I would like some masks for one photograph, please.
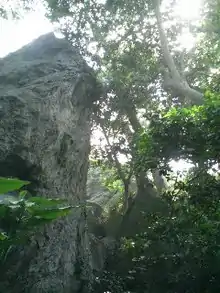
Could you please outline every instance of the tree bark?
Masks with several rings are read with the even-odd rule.
[[[159,34],[161,46],[161,50],[165,63],[166,68],[167,68],[169,73],[165,76],[164,85],[165,89],[169,89],[169,88],[173,90],[175,94],[181,96],[185,98],[187,102],[192,104],[199,105],[203,103],[203,94],[196,90],[190,87],[188,83],[182,75],[178,71],[172,56],[170,52],[168,43],[163,24],[162,16],[160,10],[160,0],[155,0],[156,4],[155,5],[155,12]]]

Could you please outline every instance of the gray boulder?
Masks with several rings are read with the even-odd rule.
[[[14,53],[0,60],[0,176],[9,176],[32,181],[31,193],[56,198],[64,198],[72,205],[84,204],[86,199],[86,184],[90,143],[90,116],[92,112],[93,103],[99,98],[99,91],[94,74],[77,51],[65,39],[56,39],[53,34],[48,34],[41,37]],[[56,221],[39,233],[37,244],[35,240],[23,253],[22,260],[18,262],[14,268],[17,272],[16,283],[11,282],[9,292],[61,293],[88,292],[92,279],[92,265],[89,240],[86,225],[86,213],[85,208],[75,208],[70,215]]]

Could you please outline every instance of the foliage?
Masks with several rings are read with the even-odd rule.
[[[108,168],[102,169],[102,171],[101,176],[103,184],[109,191],[123,193],[123,184],[118,176],[117,170],[116,170],[112,168]]]
[[[94,165],[94,163],[90,163],[90,166],[88,174],[87,187],[87,195],[90,200],[99,204],[103,207],[106,212],[113,206],[118,202],[122,195],[124,190],[123,188],[123,184],[118,177],[117,171],[112,168],[110,168],[104,164],[104,162],[100,163],[99,161],[99,165]]]
[[[29,240],[30,236],[37,232],[40,226],[46,224],[59,217],[67,215],[73,207],[65,205],[65,201],[61,199],[49,199],[41,197],[31,197],[24,188],[29,182],[14,179],[0,178],[0,255],[1,269],[11,252],[20,244],[24,244]]]
[[[220,240],[220,178],[218,174],[219,169],[212,166],[219,162],[219,147],[220,143],[219,120],[220,99],[218,95],[208,93],[204,105],[182,108],[176,107],[165,113],[161,113],[161,118],[153,120],[148,130],[142,133],[137,141],[137,149],[140,163],[144,169],[150,168],[149,159],[155,156],[155,162],[165,162],[163,166],[165,169],[170,159],[184,158],[192,161],[195,166],[183,179],[177,179],[173,186],[164,193],[163,197],[167,202],[168,214],[163,216],[157,214],[145,215],[148,226],[145,232],[128,239],[122,239],[121,246],[114,256],[109,259],[108,266],[108,274],[113,276],[107,283],[105,275],[102,283],[102,275],[97,283],[96,292],[112,291],[111,284],[115,277],[120,280],[120,286],[124,289],[118,292],[187,292],[191,293],[210,292],[219,292],[220,286],[218,281],[220,277],[220,252],[219,248]]]
[[[220,56],[219,37],[219,31],[220,25],[219,16],[220,6],[218,0],[206,0],[203,4],[203,11],[200,22],[198,27],[192,28],[194,35],[198,38],[198,42],[196,46],[192,51],[191,57],[187,64],[188,68],[188,80],[193,84],[206,91],[208,89],[214,92],[219,93],[219,74],[218,65]]]
[[[150,166],[149,162],[156,164],[160,161],[160,165],[163,161],[165,164],[172,159],[185,159],[203,167],[209,168],[219,162],[220,146],[219,148],[220,134],[219,126],[220,124],[220,97],[211,93],[207,93],[205,103],[201,106],[174,108],[170,109],[167,113],[162,113],[160,119],[156,118],[152,119],[150,129],[142,133],[137,145],[137,151],[139,158],[139,163],[145,161],[146,164],[145,169]]]

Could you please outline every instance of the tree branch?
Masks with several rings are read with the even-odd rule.
[[[165,85],[168,88],[170,88],[174,91],[179,95],[184,96],[190,103],[195,104],[202,104],[203,102],[203,94],[196,90],[191,88],[187,82],[180,74],[176,66],[172,56],[170,53],[169,47],[167,39],[163,25],[163,22],[160,10],[160,0],[157,0],[156,3],[155,8],[155,12],[160,39],[161,45],[161,49],[166,66],[168,68],[169,72],[170,79],[169,80],[169,84]]]

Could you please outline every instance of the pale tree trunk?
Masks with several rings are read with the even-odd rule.
[[[165,177],[160,173],[160,170],[156,169],[152,171],[152,175],[154,180],[154,183],[156,187],[159,194],[160,195],[166,190],[168,186],[167,187],[167,182]]]
[[[170,52],[165,30],[164,31],[162,16],[160,10],[160,4],[161,0],[155,0],[155,12],[159,34],[161,46],[161,51],[165,63],[165,67],[169,71],[164,74],[164,85],[165,89],[170,89],[178,96],[185,99],[186,102],[192,104],[196,104],[198,105],[203,103],[203,94],[200,92],[190,87],[186,79],[181,75],[176,66],[172,56]]]

